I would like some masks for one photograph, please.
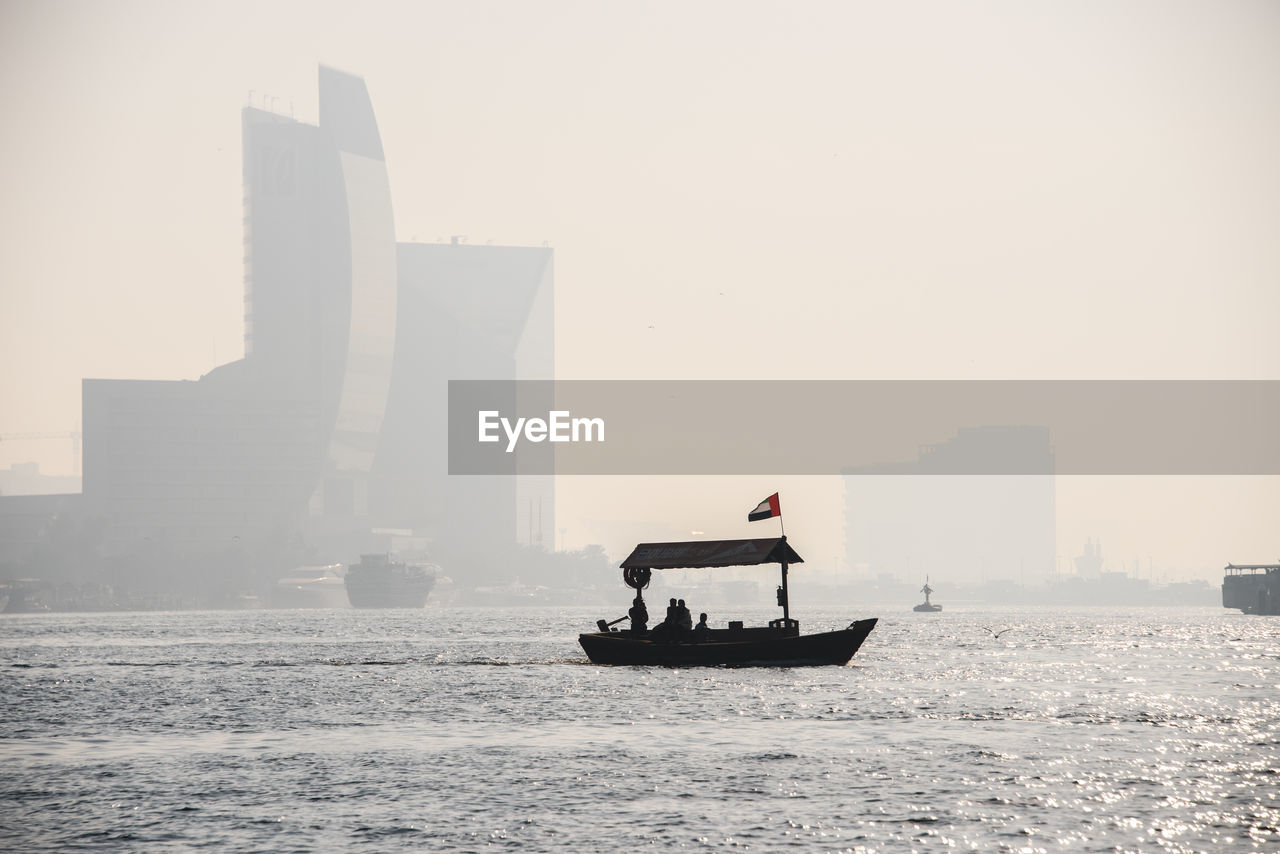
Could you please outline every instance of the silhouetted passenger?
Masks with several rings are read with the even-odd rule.
[[[678,608],[676,598],[671,598],[669,602],[664,620],[659,623],[650,631],[649,638],[655,641],[666,641],[675,639],[678,629]]]
[[[696,642],[702,642],[708,640],[710,635],[710,629],[707,622],[708,616],[705,612],[700,614],[700,618],[698,623],[693,629],[693,640]]]
[[[646,606],[641,595],[637,594],[631,607],[628,612],[631,622],[631,630],[633,634],[642,635],[647,632],[647,628],[648,614]]]
[[[687,636],[688,632],[692,629],[692,620],[690,610],[686,607],[684,599],[680,599],[677,604],[678,614],[677,612],[676,624],[682,636]]]
[[[649,633],[649,638],[656,640],[681,640],[680,621],[680,605],[673,598],[667,608],[667,618],[654,627]]]

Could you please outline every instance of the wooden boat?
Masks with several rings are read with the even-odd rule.
[[[650,581],[652,570],[683,568],[716,568],[780,563],[782,583],[777,592],[778,603],[783,609],[783,616],[762,627],[744,627],[741,622],[731,622],[725,629],[712,629],[701,636],[691,633],[677,633],[671,637],[659,632],[612,628],[602,620],[598,622],[599,632],[580,634],[579,642],[591,661],[598,664],[666,666],[785,666],[844,665],[850,660],[877,623],[877,618],[858,620],[841,630],[801,635],[798,621],[790,617],[788,597],[788,565],[804,561],[788,544],[785,535],[777,538],[639,544],[621,565],[625,583],[637,591],[637,600]]]

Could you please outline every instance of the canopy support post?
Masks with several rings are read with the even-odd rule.
[[[781,577],[782,581],[781,592],[781,602],[784,612],[783,617],[784,625],[790,626],[789,609],[788,578],[788,564],[784,559],[781,563]]]

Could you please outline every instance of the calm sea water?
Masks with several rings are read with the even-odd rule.
[[[934,615],[870,610],[802,613],[806,630],[837,629],[855,617],[879,615],[882,622],[849,667],[785,669],[601,668],[587,663],[575,641],[602,614],[580,609],[418,610],[25,615],[0,618],[0,848],[12,851],[288,851],[697,849],[907,851],[1276,851],[1280,843],[1280,621],[1213,609],[950,610]]]

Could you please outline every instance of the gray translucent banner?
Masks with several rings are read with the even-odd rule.
[[[1280,475],[1280,381],[449,381],[449,474],[769,475],[894,474]]]

